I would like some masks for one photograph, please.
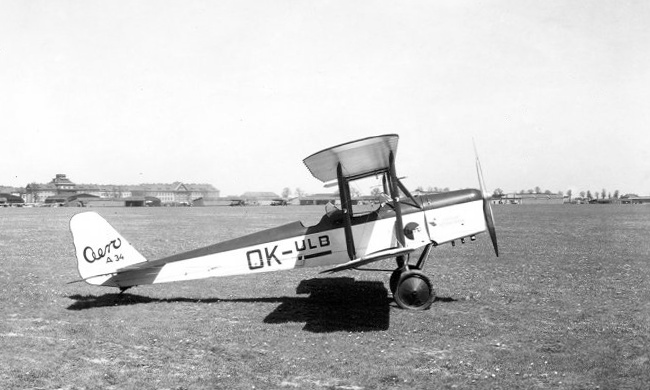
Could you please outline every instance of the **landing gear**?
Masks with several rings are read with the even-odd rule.
[[[435,298],[435,293],[428,277],[418,270],[409,270],[401,274],[394,295],[395,301],[401,308],[415,310],[425,310],[430,307]]]
[[[435,292],[429,279],[421,270],[431,250],[431,244],[426,247],[415,266],[409,266],[407,261],[403,257],[397,259],[398,268],[394,270],[390,277],[389,286],[394,299],[398,306],[404,309],[417,310],[427,310],[435,299]]]
[[[391,275],[389,283],[389,287],[392,294],[395,295],[395,292],[397,288],[398,283],[403,271],[404,270],[400,268],[396,268]]]

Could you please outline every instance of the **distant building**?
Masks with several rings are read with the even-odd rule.
[[[380,196],[370,195],[363,195],[352,198],[353,203],[355,202],[360,205],[363,204],[378,204],[382,202],[383,200]]]
[[[0,207],[5,207],[9,206],[22,205],[25,201],[20,197],[10,193],[0,193]]]
[[[623,204],[650,204],[650,196],[636,196],[634,197],[629,197],[621,198],[620,201]]]
[[[276,201],[282,199],[280,196],[275,193],[271,192],[247,192],[243,194],[242,193],[241,197],[247,205],[271,205]]]
[[[492,203],[497,204],[524,204],[528,205],[535,204],[564,204],[564,196],[560,194],[524,193],[510,193],[504,195],[501,197],[492,199]]]
[[[28,203],[58,203],[63,199],[70,199],[74,196],[83,194],[101,199],[116,199],[123,200],[116,204],[129,205],[135,205],[146,204],[146,198],[157,199],[163,204],[190,204],[196,199],[215,199],[219,198],[220,191],[210,184],[187,184],[179,182],[168,184],[111,185],[83,184],[76,184],[63,174],[57,174],[51,182],[45,184],[31,183],[25,188],[25,198]],[[99,200],[91,200],[96,204],[100,204]],[[117,203],[109,203],[113,205]]]
[[[336,204],[340,203],[339,196],[333,193],[326,193],[322,194],[316,194],[303,196],[295,199],[291,202],[292,204],[296,203],[300,205],[325,205],[329,203]]]

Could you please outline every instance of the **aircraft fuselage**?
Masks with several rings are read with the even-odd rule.
[[[307,228],[299,221],[202,248],[153,261],[133,265],[120,270],[117,274],[97,278],[89,283],[120,287],[224,276],[252,274],[301,268],[329,266],[344,263],[349,260],[341,214],[324,215],[319,223]],[[460,190],[441,194],[428,195],[417,197],[418,207],[407,202],[401,203],[403,224],[406,234],[405,247],[418,248],[433,243],[438,245],[485,231],[486,227],[483,215],[483,198],[478,190]],[[395,211],[389,202],[370,213],[352,217],[352,231],[355,238],[356,255],[360,258],[385,249],[398,246],[395,233]]]

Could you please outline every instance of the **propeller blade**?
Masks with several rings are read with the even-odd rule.
[[[496,256],[499,257],[498,246],[496,234],[495,224],[490,202],[488,199],[484,199],[484,212],[486,223]]]
[[[478,175],[480,189],[483,197],[483,207],[484,215],[488,232],[493,245],[494,250],[497,257],[499,256],[498,250],[498,246],[495,226],[493,214],[490,201],[491,195],[487,191],[479,158],[476,150],[476,146],[474,145],[476,160],[477,175]]]
[[[487,191],[480,162],[477,150],[476,145],[472,139],[475,154],[476,164],[477,174],[479,182],[480,189],[482,193],[484,199],[485,199],[490,195],[485,191]]]

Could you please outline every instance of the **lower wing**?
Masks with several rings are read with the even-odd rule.
[[[345,263],[329,269],[325,270],[319,273],[332,273],[341,271],[349,269],[353,269],[363,265],[382,260],[384,259],[396,257],[404,255],[409,254],[415,250],[415,248],[407,248],[401,247],[399,248],[389,248],[375,252],[366,256]]]

